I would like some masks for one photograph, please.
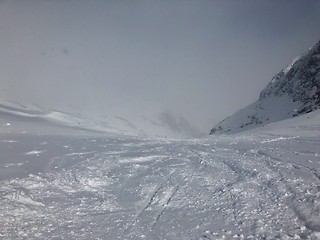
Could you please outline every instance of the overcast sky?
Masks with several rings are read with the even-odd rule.
[[[0,6],[0,93],[2,98],[8,98],[30,103],[34,102],[47,107],[72,107],[87,111],[105,114],[135,114],[142,110],[146,112],[171,111],[183,116],[202,130],[209,132],[210,128],[225,117],[257,99],[260,92],[276,73],[291,62],[293,58],[307,50],[320,40],[320,1],[314,0],[168,0],[1,0]]]

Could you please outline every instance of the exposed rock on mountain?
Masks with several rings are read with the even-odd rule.
[[[233,133],[264,125],[268,123],[285,119],[310,112],[316,109],[320,108],[320,41],[316,45],[303,55],[294,59],[292,63],[278,73],[261,93],[259,99],[255,102],[219,123],[211,130],[210,134]]]

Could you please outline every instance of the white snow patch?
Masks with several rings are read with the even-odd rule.
[[[44,150],[34,150],[30,151],[24,154],[27,155],[39,155],[44,152],[46,151]]]
[[[279,138],[270,139],[262,141],[260,142],[262,143],[266,143],[275,142],[287,140],[294,139],[298,137],[277,137]]]
[[[282,71],[285,73],[289,72],[292,68],[295,63],[299,60],[301,56],[297,56],[297,57],[293,59],[293,61]]]
[[[87,152],[76,152],[67,154],[64,156],[78,156],[92,154],[97,152],[95,151],[91,151]]]
[[[2,140],[2,142],[7,143],[17,143],[19,141],[13,140]]]
[[[142,157],[130,158],[122,160],[121,160],[118,162],[125,163],[139,163],[153,161],[157,159],[159,159],[160,156],[150,156],[146,157]]]

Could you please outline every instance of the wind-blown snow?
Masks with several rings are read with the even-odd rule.
[[[46,122],[45,134],[39,130],[39,122],[34,118],[28,122],[23,116],[19,121],[15,116],[13,124],[18,130],[0,130],[0,239],[175,239],[320,239],[320,112],[316,111],[309,114],[230,136],[221,136],[195,140],[151,139],[104,132],[83,131],[78,129]]]

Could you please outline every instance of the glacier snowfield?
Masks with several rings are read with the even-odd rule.
[[[13,117],[0,120],[0,239],[146,239],[150,240],[183,239],[320,239],[320,111],[303,116],[272,124],[263,128],[228,136],[215,136],[202,139],[189,139],[185,140],[148,138],[129,136],[118,134],[102,134],[95,132],[80,132],[70,127],[48,126],[33,119],[23,121]]]

